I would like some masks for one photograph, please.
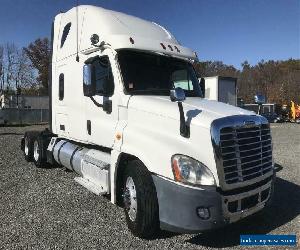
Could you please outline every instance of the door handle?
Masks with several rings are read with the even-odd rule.
[[[91,135],[91,121],[89,120],[87,120],[87,129],[88,135]]]

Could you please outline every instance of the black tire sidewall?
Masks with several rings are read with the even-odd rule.
[[[159,228],[158,205],[155,187],[151,175],[143,164],[139,161],[133,161],[128,164],[125,170],[124,174],[123,185],[123,192],[126,187],[126,181],[128,177],[132,177],[135,187],[136,191],[137,205],[137,211],[136,218],[133,222],[130,218],[128,212],[124,205],[125,217],[126,215],[126,220],[128,227],[132,233],[136,236],[143,238],[151,238],[158,232]],[[151,199],[155,205],[155,209],[149,209],[156,214],[155,219],[153,220],[151,228],[145,231],[146,225],[145,227],[144,219],[145,213],[150,213],[150,211],[144,211],[148,209],[141,203],[145,203],[145,199]],[[146,195],[145,190],[147,184],[147,188],[151,190],[150,195]],[[143,171],[141,173],[141,167]]]
[[[143,211],[139,211],[140,209],[140,197],[139,188],[134,171],[133,172],[131,168],[127,168],[125,171],[124,179],[123,184],[123,190],[125,190],[126,186],[126,181],[128,177],[131,177],[133,180],[134,184],[136,188],[137,204],[137,212],[135,221],[132,221],[129,216],[128,212],[124,205],[124,208],[126,219],[127,224],[130,230],[134,232],[138,230],[138,223],[140,219],[140,213]]]
[[[42,168],[43,162],[43,145],[42,140],[38,137],[34,139],[33,144],[33,153],[34,151],[34,146],[35,142],[37,142],[39,150],[39,156],[37,160],[34,159],[34,157],[33,157],[33,161],[36,167],[40,168],[41,166]]]
[[[23,150],[25,160],[29,162],[31,162],[33,159],[33,142],[32,138],[33,139],[29,134],[25,134],[24,139],[24,152]],[[26,139],[28,143],[28,154],[26,155],[25,151]]]

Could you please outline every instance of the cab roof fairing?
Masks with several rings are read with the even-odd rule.
[[[169,31],[160,25],[155,23],[144,20],[140,18],[95,6],[85,5],[81,5],[77,7],[74,7],[65,13],[58,14],[55,19],[55,23],[58,20],[63,28],[68,22],[74,23],[71,28],[70,33],[78,32],[79,51],[82,53],[87,54],[95,51],[95,47],[91,43],[90,39],[93,34],[97,34],[99,36],[100,40],[110,45],[114,50],[125,49],[131,49],[155,52],[161,53],[180,58],[192,60],[198,60],[197,56],[192,50],[181,45]],[[59,50],[68,50],[68,54],[76,54],[76,42],[66,42],[65,48],[60,49],[57,43],[55,48],[59,53]],[[59,43],[62,31],[62,28],[58,31],[59,27],[55,30],[61,34],[55,40]],[[76,11],[78,11],[78,29],[76,32]],[[72,40],[76,37],[73,33]],[[135,43],[132,43],[130,38],[132,38]],[[165,50],[161,44],[161,43],[165,46]]]

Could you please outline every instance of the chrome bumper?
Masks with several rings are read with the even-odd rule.
[[[272,178],[269,182],[255,189],[237,194],[231,195],[222,195],[222,202],[223,214],[226,220],[230,223],[236,222],[237,221],[248,216],[257,212],[266,206],[266,205],[270,200],[274,187],[273,188],[274,179]],[[231,212],[229,208],[232,204],[236,205],[236,211],[232,211]],[[234,208],[233,210],[235,210],[235,205]]]

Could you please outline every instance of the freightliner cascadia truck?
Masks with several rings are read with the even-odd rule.
[[[266,119],[249,111],[219,102],[204,99],[198,79],[192,64],[197,58],[196,53],[180,44],[168,30],[158,24],[128,15],[94,6],[80,5],[55,17],[52,30],[52,48],[51,71],[49,84],[50,94],[50,128],[41,132],[27,131],[21,141],[21,146],[27,161],[33,161],[37,167],[42,167],[46,164],[58,164],[77,173],[75,181],[97,195],[106,195],[112,202],[124,208],[127,224],[131,232],[138,237],[151,238],[161,229],[183,233],[201,232],[224,226],[237,221],[261,210],[270,203],[275,175],[273,164],[270,128]]]

